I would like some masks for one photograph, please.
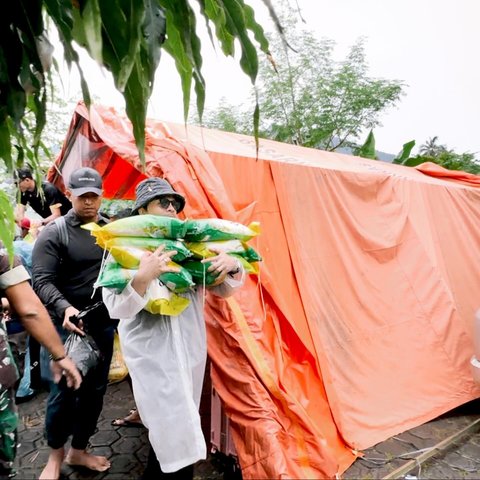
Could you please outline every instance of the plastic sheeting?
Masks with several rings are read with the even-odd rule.
[[[146,175],[164,176],[187,198],[186,217],[218,217],[245,223],[260,221],[263,233],[250,242],[263,257],[259,279],[251,276],[242,291],[226,301],[207,297],[208,348],[212,363],[212,380],[228,414],[244,478],[331,478],[344,472],[362,450],[480,396],[468,366],[473,352],[473,314],[479,306],[480,272],[480,177],[424,164],[417,169],[262,140],[258,154],[252,137],[149,120],[147,124]],[[131,198],[137,181],[144,179],[128,121],[112,109],[96,106],[89,112],[79,103],[57,166],[65,176],[79,164],[96,168],[103,174],[107,198]],[[62,183],[52,168],[49,179]]]

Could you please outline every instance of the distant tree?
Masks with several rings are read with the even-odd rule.
[[[446,151],[447,151],[446,146],[438,144],[438,135],[430,138],[423,144],[419,148],[419,154],[423,156],[432,157],[434,158],[440,156],[438,155]]]
[[[476,159],[475,155],[469,152],[459,154],[448,150],[440,153],[434,160],[434,162],[442,166],[451,170],[459,170],[475,174],[480,174],[480,163],[478,159]]]
[[[432,162],[451,170],[459,170],[475,174],[480,174],[480,162],[476,157],[474,153],[467,152],[461,153],[457,153],[447,147],[438,143],[438,135],[428,139],[425,143],[420,146],[418,155],[414,156],[404,155],[399,156],[392,162],[408,166],[416,166],[426,162]],[[409,154],[414,144],[414,141],[404,145],[404,151]]]
[[[209,128],[216,129],[228,132],[252,135],[251,113],[243,110],[229,103],[226,98],[222,97],[219,107],[214,110],[207,109],[204,114],[202,123],[199,119],[197,115],[193,114],[190,118],[190,123],[201,123]]]
[[[353,147],[362,132],[380,125],[380,116],[390,107],[395,105],[403,93],[403,85],[400,81],[380,79],[369,77],[363,38],[359,39],[343,61],[338,62],[333,57],[335,42],[327,39],[318,40],[307,30],[301,29],[294,17],[281,16],[288,42],[295,50],[287,48],[281,38],[274,36],[270,39],[270,47],[275,61],[276,71],[268,61],[261,62],[258,80],[258,96],[261,114],[259,130],[260,136],[284,142],[333,151],[340,147]],[[203,122],[205,126],[241,133],[252,134],[252,129],[246,121],[252,113],[243,107],[224,102],[218,109],[206,111]]]

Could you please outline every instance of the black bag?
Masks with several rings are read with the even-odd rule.
[[[83,328],[87,333],[90,332],[95,336],[95,332],[98,332],[113,325],[116,326],[118,321],[110,318],[110,317],[107,309],[102,300],[86,307],[76,315],[68,319],[77,326],[80,320],[83,322]]]
[[[92,337],[88,335],[83,336],[75,332],[71,332],[65,342],[65,349],[66,353],[73,361],[82,375],[86,376],[89,370],[97,365],[101,359],[102,355]]]
[[[85,327],[89,328],[88,327],[91,321],[95,319],[99,312],[104,312],[102,311],[106,308],[101,300],[93,304],[88,306],[81,311],[76,315],[68,319],[77,326],[81,319]]]

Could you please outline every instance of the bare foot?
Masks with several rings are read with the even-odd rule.
[[[71,448],[70,449],[65,459],[66,463],[71,466],[81,466],[89,469],[95,471],[101,472],[105,471],[109,469],[111,465],[110,461],[105,457],[101,456],[97,456],[89,453],[84,450],[80,450]]]
[[[38,480],[59,480],[61,472],[61,468],[64,458],[64,449],[63,447],[59,449],[51,449],[47,463],[42,472]]]
[[[132,408],[126,417],[122,418],[113,419],[111,423],[113,426],[134,427],[142,427],[143,425],[142,421],[138,412],[136,408]]]

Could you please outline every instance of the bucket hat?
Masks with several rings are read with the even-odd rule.
[[[156,177],[152,177],[144,180],[138,184],[135,191],[136,193],[136,200],[132,211],[132,215],[138,214],[138,210],[147,206],[154,199],[165,196],[171,196],[177,199],[180,203],[180,207],[177,213],[179,213],[184,209],[185,203],[185,198],[174,190],[166,180]]]

